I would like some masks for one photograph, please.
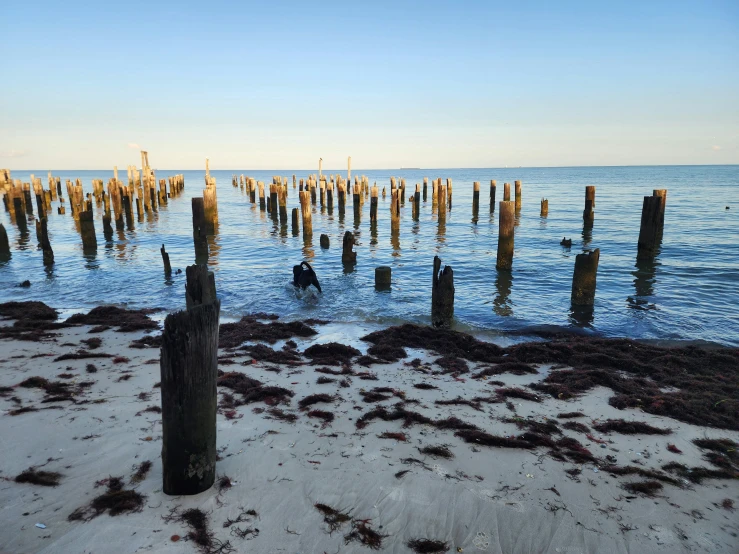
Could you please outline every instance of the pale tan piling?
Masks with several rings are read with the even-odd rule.
[[[515,203],[510,201],[504,201],[499,203],[499,230],[496,268],[497,270],[511,270],[514,250],[514,233],[515,211]]]
[[[400,226],[400,207],[399,190],[393,188],[391,191],[390,216],[391,225],[391,229],[397,231]]]
[[[259,202],[259,207],[260,211],[266,211],[265,192],[265,186],[262,181],[258,181],[257,184],[258,188]]]
[[[448,195],[447,190],[447,185],[443,185],[440,183],[437,189],[438,200],[437,203],[438,219],[440,226],[444,223],[446,219],[447,205]]]
[[[312,223],[311,204],[310,191],[303,191],[299,193],[302,216],[303,232],[303,236],[306,238],[312,237]]]
[[[520,211],[522,204],[522,186],[520,180],[514,180],[515,194],[515,207],[516,211]]]
[[[541,202],[540,216],[543,217],[547,217],[548,215],[548,199],[542,199]]]
[[[510,189],[510,184],[508,183],[504,183],[503,201],[510,201],[511,196]]]

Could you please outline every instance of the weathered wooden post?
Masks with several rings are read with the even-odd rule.
[[[350,231],[346,231],[343,238],[342,253],[342,263],[348,265],[356,263],[357,253],[352,251],[354,243],[354,235]]]
[[[596,278],[599,259],[599,249],[590,252],[579,254],[576,257],[572,285],[571,304],[578,307],[589,306],[593,306],[594,302],[596,286]]]
[[[170,495],[192,495],[205,491],[214,484],[216,471],[216,456],[217,367],[220,302],[216,296],[214,280],[205,265],[187,267],[187,291],[188,309],[167,316],[162,335],[160,366],[161,376],[163,493]]]
[[[515,194],[515,210],[520,212],[522,201],[522,186],[520,180],[514,180]]]
[[[163,243],[160,250],[163,261],[165,275],[169,276],[171,273],[171,268],[169,255],[166,251]]]
[[[294,173],[292,176],[292,179],[293,189],[295,189],[297,185],[296,176]]]
[[[661,241],[664,224],[664,218],[666,205],[667,189],[653,189],[653,196],[661,198],[660,210],[659,221],[659,236]]]
[[[292,235],[294,236],[298,236],[299,232],[299,209],[297,208],[293,208],[292,211]]]
[[[416,184],[415,191],[413,198],[413,203],[412,218],[415,222],[419,220],[420,212],[420,199],[421,195],[420,188],[420,184]]]
[[[378,188],[375,183],[372,188],[371,191],[370,216],[370,221],[377,221],[378,196]]]
[[[661,239],[660,226],[660,222],[662,219],[662,196],[644,196],[638,245],[637,259],[646,259],[655,256],[658,251]]]
[[[308,184],[309,184],[310,196],[311,203],[312,205],[316,205],[317,204],[316,183],[314,179],[310,177]]]
[[[83,251],[87,251],[92,252],[97,250],[97,243],[94,225],[93,214],[92,210],[86,210],[79,213],[80,230],[83,244]]]
[[[46,266],[50,266],[54,264],[54,254],[48,237],[47,220],[45,217],[39,220],[40,233],[39,242],[41,246],[43,254],[43,264]]]
[[[423,180],[423,201],[426,202],[427,200],[428,179],[428,178],[429,177],[424,177]]]
[[[375,268],[375,286],[377,290],[387,290],[391,288],[391,267],[387,266],[380,266]]]
[[[472,219],[475,224],[478,220],[479,206],[480,182],[473,182],[473,191],[472,214]]]
[[[278,186],[279,217],[281,225],[287,225],[287,187],[286,185],[279,187]]]
[[[321,248],[326,249],[330,248],[330,240],[327,234],[321,234],[319,240]]]
[[[299,193],[302,216],[303,234],[304,239],[312,237],[312,225],[311,202],[310,191],[301,191]]]
[[[11,253],[9,243],[7,232],[5,228],[1,222],[0,224],[0,262],[5,262],[9,261],[11,257]]]
[[[543,217],[547,217],[548,213],[548,199],[542,199],[541,202],[540,216]]]
[[[450,327],[453,319],[454,311],[454,286],[453,271],[451,266],[446,266],[441,271],[441,259],[435,255],[433,265],[432,298],[431,317],[433,326],[446,328]]]
[[[446,218],[447,206],[446,206],[448,195],[447,197],[447,193],[446,186],[440,183],[437,188],[438,202],[438,220],[440,224],[444,223]]]
[[[329,214],[332,214],[333,210],[333,196],[334,182],[332,178],[330,181],[326,181],[326,200]]]
[[[503,201],[510,201],[510,184],[508,183],[504,183],[504,188]]]
[[[499,203],[499,230],[496,268],[497,270],[511,270],[514,250],[514,233],[515,211],[515,203],[510,201],[503,201]]]
[[[585,207],[583,213],[583,220],[587,223],[592,223],[594,220],[595,194],[595,186],[586,186],[585,195]]]
[[[391,222],[391,230],[395,231],[399,230],[400,224],[400,209],[399,190],[394,187],[391,191],[390,218]]]
[[[258,188],[259,200],[259,205],[260,211],[266,211],[265,192],[265,186],[262,181],[258,181],[257,184]]]
[[[494,213],[495,209],[495,205],[496,189],[497,185],[495,180],[491,180],[490,183],[490,213]]]
[[[452,206],[452,180],[451,178],[447,178],[447,182],[446,186],[447,192],[447,205],[449,210],[451,210]]]
[[[351,183],[351,156],[349,156],[348,159],[348,172],[347,181],[350,185]]]
[[[360,186],[357,182],[353,187],[353,212],[355,223],[359,222],[361,218],[361,190]]]
[[[204,203],[204,199],[201,197],[193,197],[191,201],[192,209],[192,215],[193,231],[196,232],[200,231],[205,232],[206,226]]]
[[[271,209],[270,214],[271,218],[276,221],[278,218],[278,214],[279,210],[278,205],[278,185],[272,184],[270,187],[270,195],[269,204]]]

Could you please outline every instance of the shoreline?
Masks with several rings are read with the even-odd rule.
[[[444,551],[535,552],[713,552],[739,549],[739,527],[728,501],[739,503],[738,477],[698,479],[675,466],[718,470],[705,457],[712,452],[693,443],[699,438],[739,440],[739,430],[697,425],[634,408],[619,409],[608,402],[618,393],[600,384],[562,400],[538,387],[560,385],[549,377],[573,370],[573,365],[521,361],[550,355],[556,345],[597,345],[605,354],[611,342],[596,337],[490,347],[453,333],[449,335],[408,327],[375,330],[372,341],[348,338],[342,324],[311,323],[317,335],[246,343],[263,345],[267,350],[242,349],[241,333],[256,330],[268,337],[270,320],[221,328],[231,342],[219,349],[218,478],[228,477],[228,483],[191,497],[167,497],[161,491],[158,347],[136,348],[130,345],[159,332],[142,317],[119,313],[109,329],[98,331],[95,323],[58,328],[47,318],[46,331],[60,335],[41,342],[0,339],[1,441],[7,456],[0,478],[4,530],[0,535],[0,551],[15,552],[214,552],[227,543],[237,552],[369,552],[367,527],[380,537],[382,552],[413,552],[408,542],[424,539],[447,543]],[[69,516],[105,493],[109,478],[121,476],[124,488],[146,497],[133,511],[69,521]],[[287,391],[284,396],[244,404],[228,376],[240,373]],[[176,514],[188,509],[203,509],[211,536],[209,550],[198,549],[197,536]],[[623,434],[596,428],[617,419],[644,423],[671,434]],[[310,357],[310,347],[335,341],[357,349],[348,359]],[[29,468],[62,474],[57,487],[15,482],[16,477]],[[528,441],[522,448],[486,446],[487,435]],[[484,432],[475,439],[443,422],[454,417]],[[19,386],[31,377],[41,377],[57,387]],[[709,349],[697,356],[735,355],[736,348]],[[652,496],[630,485],[657,480]],[[315,395],[327,395],[303,411],[300,401]],[[117,331],[115,324],[148,326],[149,330]],[[329,507],[348,519],[336,522],[319,506]],[[462,341],[470,347],[463,359],[452,354]],[[417,347],[431,336],[434,342],[437,353]],[[388,361],[390,347],[403,349],[404,355]],[[320,420],[310,414],[315,409],[333,417]],[[572,419],[557,416],[576,411],[585,416]],[[624,379],[630,369],[609,368]],[[17,320],[0,320],[4,330]],[[375,358],[365,367],[359,362],[364,357]],[[10,415],[21,406],[33,409]]]

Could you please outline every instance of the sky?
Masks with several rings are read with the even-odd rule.
[[[739,164],[739,1],[724,1],[468,1],[396,1],[149,2],[42,2],[26,0],[0,3],[3,37],[0,47],[0,168],[41,170],[121,168],[140,163],[140,149],[147,149],[152,167],[162,169],[199,169],[209,157],[211,169],[312,169],[322,157],[324,169],[345,168],[348,155],[356,169],[610,165]]]

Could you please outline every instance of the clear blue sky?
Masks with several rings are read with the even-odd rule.
[[[313,168],[323,156],[325,169],[343,168],[350,154],[355,168],[465,167],[739,163],[739,5],[738,1],[504,2],[491,1],[251,2],[44,2],[8,0],[0,6],[3,28],[0,99],[0,166],[15,169],[90,169],[140,163],[139,147],[147,149],[154,168],[201,168],[207,155],[214,169]]]

